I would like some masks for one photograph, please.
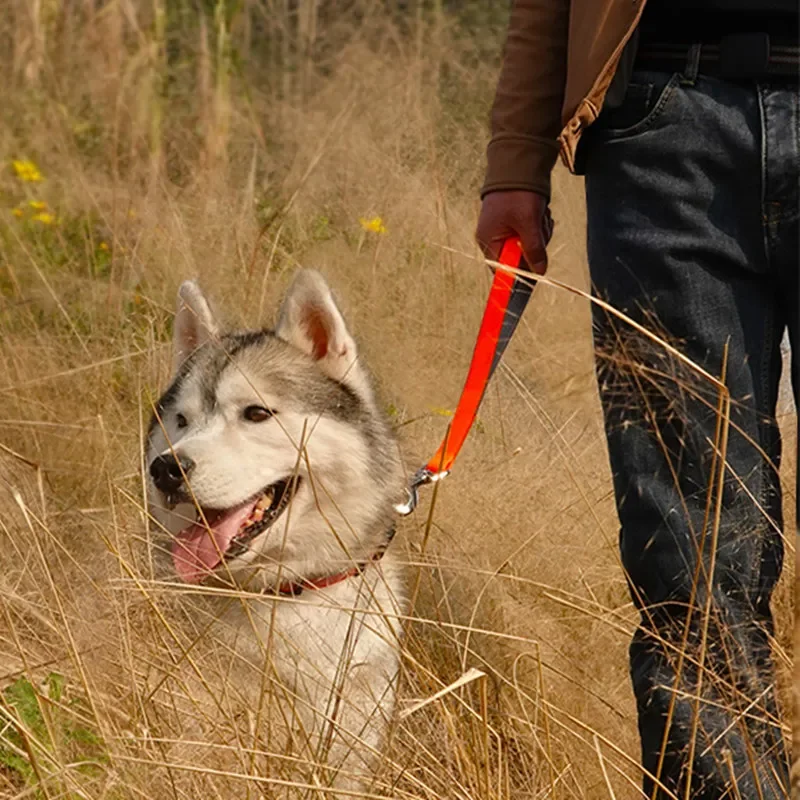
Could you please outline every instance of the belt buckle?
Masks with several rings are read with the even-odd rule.
[[[766,74],[770,55],[770,39],[767,33],[742,33],[725,35],[720,41],[719,48],[719,72],[721,78],[735,80],[761,77]]]

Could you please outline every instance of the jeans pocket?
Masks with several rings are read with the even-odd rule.
[[[681,77],[679,73],[634,72],[629,83],[624,100],[620,106],[603,110],[592,128],[596,126],[595,135],[605,142],[618,141],[631,138],[652,128],[663,115],[680,82]]]

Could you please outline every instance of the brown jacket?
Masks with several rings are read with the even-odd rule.
[[[487,150],[488,168],[482,194],[505,189],[529,189],[550,197],[550,172],[559,153],[568,168],[573,171],[576,146],[583,130],[597,118],[623,49],[639,21],[646,0],[515,0],[510,22],[504,60],[491,117],[492,137]]]

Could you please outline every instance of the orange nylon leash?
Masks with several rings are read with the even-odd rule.
[[[507,272],[496,270],[462,393],[444,439],[433,457],[412,477],[408,490],[407,501],[394,507],[403,516],[413,511],[418,501],[418,487],[441,479],[447,476],[472,426],[492,375],[500,361],[532,292],[532,285]],[[504,242],[498,260],[501,264],[519,269],[525,265],[519,238],[510,238]]]

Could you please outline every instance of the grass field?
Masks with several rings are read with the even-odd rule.
[[[13,0],[0,25],[0,63],[5,85],[0,121],[0,685],[0,797],[145,799],[274,797],[266,744],[238,718],[203,716],[178,675],[192,636],[170,612],[175,604],[151,572],[141,470],[142,438],[153,400],[168,381],[173,298],[180,280],[196,276],[233,325],[267,325],[296,266],[317,266],[332,282],[397,428],[409,473],[439,444],[460,389],[490,279],[472,240],[491,100],[501,43],[502,11],[453,17],[438,7],[400,5],[393,18],[376,3],[116,1]],[[588,302],[560,288],[540,285],[484,403],[478,423],[451,478],[402,526],[397,546],[406,555],[417,600],[408,627],[400,707],[432,696],[475,666],[489,675],[407,716],[396,728],[376,794],[425,798],[635,798],[639,781],[635,708],[627,674],[627,646],[636,621],[617,554],[617,527],[593,369]],[[554,183],[551,277],[586,290],[582,186],[559,168]],[[779,627],[775,650],[784,701],[788,699],[792,605],[788,569],[773,603]],[[225,697],[212,641],[200,646],[211,690]],[[794,508],[793,447],[786,447],[787,513]]]

